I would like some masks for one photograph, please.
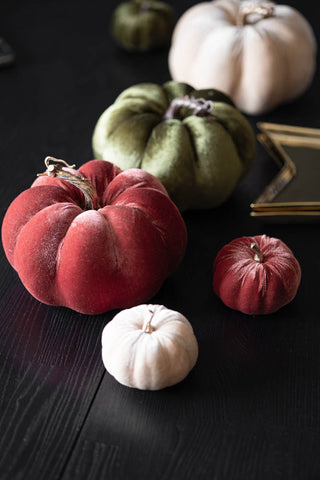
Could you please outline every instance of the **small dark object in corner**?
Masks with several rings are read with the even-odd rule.
[[[0,37],[0,67],[6,66],[11,64],[14,62],[15,58],[15,54],[11,46],[6,42],[4,38]]]

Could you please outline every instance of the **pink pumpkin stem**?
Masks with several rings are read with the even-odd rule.
[[[55,157],[47,156],[44,162],[47,168],[44,173],[37,174],[37,176],[46,176],[57,177],[70,183],[75,186],[81,190],[84,196],[85,203],[84,210],[89,210],[93,209],[93,199],[96,195],[96,192],[93,186],[89,183],[87,179],[74,174],[65,169],[65,167],[72,168],[76,165],[70,165],[62,159],[56,159]],[[56,163],[49,163],[54,162]]]
[[[164,120],[173,119],[181,119],[181,109],[184,108],[191,110],[193,115],[202,117],[209,116],[213,116],[211,112],[214,106],[213,101],[202,98],[188,97],[190,96],[186,95],[182,97],[174,98],[168,108],[164,116]]]

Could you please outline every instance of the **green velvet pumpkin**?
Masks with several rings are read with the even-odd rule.
[[[114,12],[111,23],[112,35],[120,46],[127,50],[146,51],[151,49],[169,44],[174,25],[174,12],[171,6],[164,2],[152,0],[133,0],[119,4]]]
[[[135,85],[123,91],[116,100],[101,116],[96,125],[93,136],[93,147],[95,158],[104,159],[114,163],[122,169],[141,168],[153,174],[161,180],[172,199],[181,210],[216,207],[228,198],[239,180],[251,165],[255,151],[255,137],[248,121],[234,106],[231,100],[221,92],[211,89],[197,91],[187,84],[171,81],[161,86],[149,83]]]

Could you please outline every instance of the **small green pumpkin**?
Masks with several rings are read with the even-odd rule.
[[[234,106],[231,100],[221,92],[213,89],[195,90],[188,84],[171,81],[161,86],[150,83],[138,84],[123,91],[116,100],[101,116],[96,125],[93,136],[93,149],[95,157],[113,162],[122,169],[141,168],[155,175],[163,183],[172,199],[181,210],[216,207],[226,200],[251,164],[255,153],[255,139],[253,131],[247,120]]]
[[[171,6],[164,2],[153,0],[133,0],[119,4],[114,12],[111,23],[111,32],[117,43],[125,49],[131,51],[145,51],[162,46],[169,45],[173,28],[175,23],[174,12]]]

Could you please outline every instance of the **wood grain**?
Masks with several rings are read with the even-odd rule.
[[[0,423],[0,451],[0,479],[58,478],[69,455],[76,437],[81,428],[104,372],[100,362],[100,341],[101,319],[90,319],[67,310],[46,307],[30,297],[26,291],[17,287],[17,279],[5,293],[6,303],[1,305],[0,316],[0,382],[1,386],[0,403],[1,418]],[[16,316],[12,317],[13,305]]]
[[[320,440],[320,315],[318,288],[320,269],[318,254],[320,233],[317,225],[266,224],[249,216],[250,205],[274,175],[276,168],[258,144],[254,166],[226,203],[215,210],[184,213],[188,234],[188,246],[184,261],[151,301],[182,312],[191,321],[199,343],[199,360],[190,375],[178,385],[158,392],[145,392],[120,386],[102,367],[100,341],[102,329],[115,313],[92,317],[40,304],[25,289],[0,250],[0,480],[318,480],[320,476],[319,444]],[[92,158],[91,139],[94,126],[99,116],[125,88],[140,82],[162,83],[170,79],[166,49],[142,55],[126,53],[113,44],[109,30],[110,15],[118,2],[101,0],[39,1],[12,0],[1,4],[1,33],[17,52],[15,66],[0,70],[0,219],[11,202],[42,170],[45,156],[54,155],[78,166]],[[212,263],[219,249],[234,238],[262,233],[280,238],[295,252],[302,269],[302,282],[294,302],[269,317],[249,317],[226,308],[212,292]],[[248,118],[255,132],[257,120],[320,128],[319,60],[316,79],[303,97],[261,118]],[[319,43],[318,15],[313,0],[287,2],[304,13],[313,26]],[[178,16],[195,3],[191,0],[172,2]]]

